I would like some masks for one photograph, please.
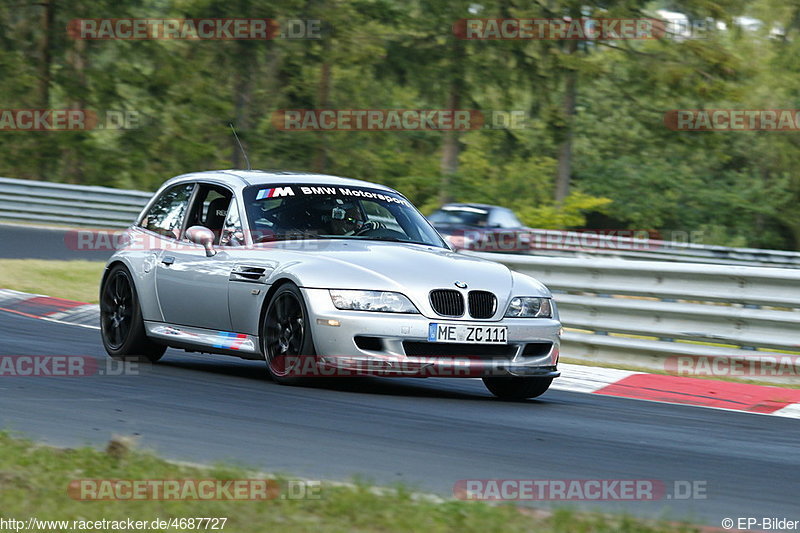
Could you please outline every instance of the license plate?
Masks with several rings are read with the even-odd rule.
[[[429,342],[485,344],[507,344],[507,326],[491,326],[462,324],[430,323],[428,339]]]

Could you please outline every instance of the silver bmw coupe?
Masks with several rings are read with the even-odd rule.
[[[107,264],[100,289],[102,341],[111,358],[156,362],[168,347],[266,361],[268,372],[277,383],[296,384],[317,377],[387,376],[482,378],[487,388],[499,398],[520,399],[542,395],[556,376],[561,326],[551,292],[540,282],[493,262],[455,253],[407,199],[391,188],[369,182],[317,174],[230,170],[193,173],[171,178],[154,195]]]

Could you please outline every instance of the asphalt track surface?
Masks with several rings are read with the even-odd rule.
[[[202,462],[228,461],[262,470],[315,479],[347,480],[357,475],[380,484],[402,483],[420,491],[452,496],[454,483],[462,479],[651,480],[663,481],[671,494],[674,480],[702,482],[706,490],[705,499],[609,502],[575,502],[568,504],[607,512],[622,510],[639,516],[689,520],[718,526],[724,517],[799,517],[800,423],[794,419],[552,390],[539,399],[523,402],[495,401],[478,380],[384,379],[329,380],[310,387],[281,387],[267,377],[263,363],[170,350],[160,364],[141,366],[135,375],[74,377],[0,377],[0,427],[58,446],[105,445],[112,435],[136,435],[141,447],[171,459]],[[96,358],[102,369],[107,361],[97,330],[29,318],[0,311],[0,355],[80,355]],[[0,256],[51,259],[87,259],[87,253],[69,250],[64,241],[64,232],[0,226]],[[94,252],[101,261],[111,252]]]
[[[74,235],[75,230],[60,228],[47,229],[0,223],[0,259],[29,259],[106,261],[112,254],[114,250],[83,250],[79,249],[77,238],[70,238],[70,234]]]
[[[671,493],[674,480],[705,481],[706,499],[570,503],[607,512],[622,510],[641,516],[691,520],[717,526],[724,517],[781,517],[800,519],[797,501],[800,425],[793,419],[551,390],[538,400],[508,403],[493,399],[478,380],[360,378],[355,380],[332,380],[309,387],[288,387],[275,384],[267,377],[263,363],[221,356],[191,355],[171,349],[159,365],[143,365],[136,374],[119,376],[59,377],[0,377],[0,426],[56,446],[104,445],[113,434],[138,436],[140,446],[171,459],[202,462],[229,461],[263,470],[314,479],[347,480],[356,475],[387,485],[400,481],[417,490],[451,496],[455,482],[464,479],[639,479],[664,481]],[[0,312],[0,355],[79,355],[95,357],[102,369],[106,359],[97,330],[46,321]]]

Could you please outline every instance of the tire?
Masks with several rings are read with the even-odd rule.
[[[131,274],[124,265],[115,265],[103,282],[100,293],[100,317],[102,342],[109,356],[116,360],[154,363],[163,357],[166,347],[150,340],[146,335],[140,305]]]
[[[489,391],[497,397],[506,400],[518,400],[538,397],[548,390],[553,378],[529,377],[484,377],[483,380],[484,384]]]
[[[261,344],[269,374],[276,383],[287,385],[298,385],[304,383],[305,379],[291,373],[296,373],[298,361],[308,364],[310,357],[315,361],[315,353],[307,307],[301,292],[297,286],[291,283],[286,283],[276,290],[268,304],[262,325]]]

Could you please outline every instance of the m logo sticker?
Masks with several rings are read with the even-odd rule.
[[[265,198],[269,198],[290,196],[294,196],[295,194],[291,187],[280,187],[274,188],[262,189],[257,193],[256,200],[260,200]]]

